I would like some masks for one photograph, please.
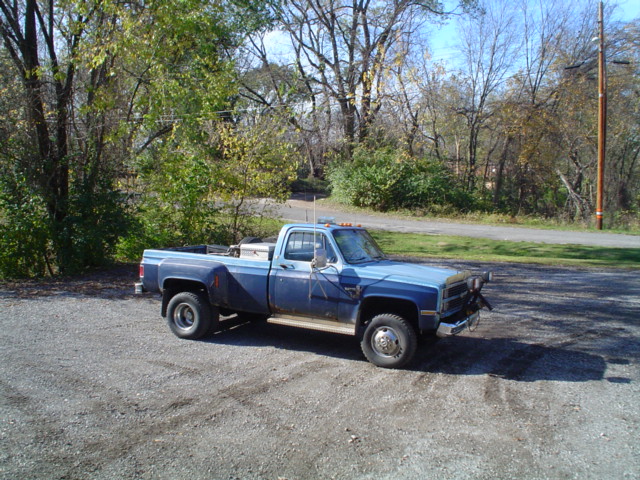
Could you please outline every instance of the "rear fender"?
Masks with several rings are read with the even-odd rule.
[[[163,313],[165,310],[166,296],[165,292],[192,291],[204,290],[207,294],[211,304],[223,306],[228,303],[228,269],[223,263],[206,259],[169,258],[162,261],[158,266],[158,282],[163,292]]]

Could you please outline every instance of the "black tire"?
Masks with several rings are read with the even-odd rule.
[[[182,292],[175,295],[169,300],[166,318],[170,329],[177,337],[188,339],[199,339],[216,329],[219,321],[219,316],[216,308],[212,308],[204,294],[192,292]]]
[[[417,346],[417,334],[410,324],[404,318],[391,314],[381,314],[374,317],[367,326],[361,342],[361,347],[364,354],[370,362],[378,366],[388,368],[399,368],[411,361],[415,354]]]

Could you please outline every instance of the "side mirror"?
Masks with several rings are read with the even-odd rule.
[[[320,269],[327,267],[327,259],[326,250],[322,248],[315,249],[315,254],[311,264],[313,268]]]

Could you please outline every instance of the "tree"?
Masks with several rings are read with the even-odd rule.
[[[557,118],[559,105],[559,89],[562,77],[558,72],[562,72],[563,54],[562,46],[566,39],[577,37],[571,20],[575,15],[577,6],[569,3],[561,5],[524,0],[519,3],[517,13],[522,25],[522,40],[517,71],[510,75],[502,97],[495,107],[497,117],[495,124],[500,133],[499,144],[496,150],[497,154],[492,165],[493,203],[496,208],[503,208],[509,203],[511,211],[527,210],[527,203],[536,202],[542,195],[539,186],[541,177],[547,179],[549,185],[557,185],[555,154],[558,148],[547,143],[553,128],[561,118]],[[535,206],[529,205],[530,210],[535,210]],[[509,188],[505,191],[506,183]]]
[[[42,227],[46,232],[44,254],[53,271],[67,272],[104,262],[110,257],[117,239],[124,234],[129,206],[118,186],[124,178],[131,177],[135,157],[172,132],[177,124],[190,126],[190,141],[197,142],[206,135],[201,126],[203,117],[213,117],[226,103],[233,86],[233,70],[229,54],[246,34],[269,20],[264,3],[240,0],[202,3],[192,0],[165,0],[143,3],[108,0],[93,2],[82,0],[0,0],[0,29],[5,57],[12,62],[11,78],[3,78],[3,89],[20,82],[20,108],[16,109],[21,121],[20,128],[11,128],[11,119],[3,117],[2,131],[7,132],[1,160],[10,167],[2,172],[3,206],[4,227],[24,228],[11,219],[19,211],[8,208],[26,197],[44,203],[46,214]]]
[[[60,12],[64,18],[61,22],[67,26],[73,22],[78,27],[63,37],[66,49],[64,58],[59,58],[59,52],[56,48],[57,33],[54,29],[54,6],[52,1],[48,9],[42,13],[36,0],[10,3],[2,0],[0,4],[0,27],[5,46],[23,83],[26,100],[26,116],[29,127],[33,132],[36,143],[37,164],[32,167],[32,174],[44,196],[49,214],[58,226],[62,225],[68,214],[69,179],[68,138],[68,114],[76,66],[73,60],[77,52],[78,43],[86,27],[86,16],[75,12]],[[68,239],[59,234],[54,237],[61,251],[69,250]],[[47,117],[50,103],[54,117],[50,123]],[[39,45],[42,38],[45,45]]]
[[[280,27],[289,35],[294,58],[293,62],[301,79],[313,101],[314,110],[320,108],[328,116],[338,112],[341,146],[347,154],[356,143],[366,140],[384,101],[384,77],[390,66],[396,62],[401,62],[412,36],[429,18],[445,16],[442,5],[437,1],[420,2],[412,0],[395,0],[391,2],[365,0],[345,1],[323,0],[295,0],[284,3],[279,16]],[[264,66],[268,63],[263,45],[254,43],[253,50]],[[474,2],[460,2],[467,6]]]
[[[22,148],[5,150],[4,155],[12,169],[4,172],[5,195],[19,192],[36,202],[40,198],[46,207],[48,236],[55,261],[60,272],[101,261],[114,243],[113,228],[106,225],[107,217],[113,225],[124,218],[117,196],[113,195],[111,179],[97,176],[96,172],[100,168],[104,143],[104,132],[99,127],[76,133],[78,110],[91,101],[92,94],[104,79],[105,64],[89,68],[81,62],[83,43],[92,31],[109,25],[109,16],[94,4],[82,2],[39,2],[35,0],[0,0],[0,30],[5,50],[12,63],[12,71],[21,83],[21,107],[17,112],[24,123],[11,139],[16,141],[25,134],[34,140],[31,144],[22,143]],[[48,246],[42,253],[47,256]]]
[[[636,20],[625,25],[614,25],[609,30],[610,42],[606,51],[609,59],[608,72],[608,89],[607,116],[608,122],[605,195],[605,207],[609,218],[623,222],[640,214],[640,39],[640,20]]]
[[[523,2],[526,64],[510,79],[510,88],[498,109],[503,141],[495,178],[494,201],[510,203],[513,211],[540,213],[549,216],[561,215],[586,221],[592,213],[595,199],[597,97],[597,45],[591,40],[596,29],[596,4],[592,2],[585,4],[559,6],[546,5],[531,16]],[[634,139],[633,126],[638,124],[634,116],[633,74],[623,66],[609,79],[610,95],[609,109],[616,114],[609,116],[610,141],[607,149],[606,190],[607,205],[614,211],[618,206],[617,198],[630,198],[626,194],[618,195],[615,191],[627,191],[625,178],[635,185]],[[631,30],[632,23],[625,28],[608,21],[607,30],[607,55],[613,59],[632,44],[632,38],[622,32]],[[620,166],[626,172],[618,177]],[[632,201],[626,206],[634,209]],[[613,65],[609,69],[616,71],[617,66]]]
[[[189,128],[178,124],[172,133],[156,144],[141,159],[140,172],[142,185],[141,212],[138,228],[126,248],[138,255],[141,249],[156,246],[220,243],[226,244],[237,243],[242,237],[258,233],[261,218],[269,213],[272,202],[286,200],[289,191],[288,184],[295,179],[299,158],[293,145],[286,139],[286,129],[278,121],[263,116],[253,125],[236,125],[220,120],[208,120],[203,122],[201,131],[203,135],[198,142],[192,141]]]
[[[465,118],[468,130],[466,182],[470,191],[475,190],[476,182],[480,134],[492,112],[489,102],[502,86],[513,64],[514,53],[519,49],[519,40],[516,35],[517,27],[512,2],[506,1],[486,2],[482,5],[482,13],[478,16],[472,16],[460,20],[458,26],[461,42],[461,52],[464,56],[465,68],[459,75],[464,97],[463,104],[458,106],[457,113]]]

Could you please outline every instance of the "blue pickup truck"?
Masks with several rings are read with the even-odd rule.
[[[161,312],[173,333],[181,338],[198,339],[218,329],[220,316],[236,315],[250,319],[265,319],[270,323],[356,336],[360,339],[363,353],[370,362],[381,367],[398,368],[407,364],[414,356],[420,335],[451,336],[475,325],[482,307],[492,308],[481,293],[483,285],[492,279],[489,271],[481,275],[388,260],[366,229],[348,224],[290,224],[283,227],[275,243],[266,243],[250,237],[234,246],[204,245],[178,248],[145,250],[140,267],[140,282],[136,284],[136,290],[162,293]]]

